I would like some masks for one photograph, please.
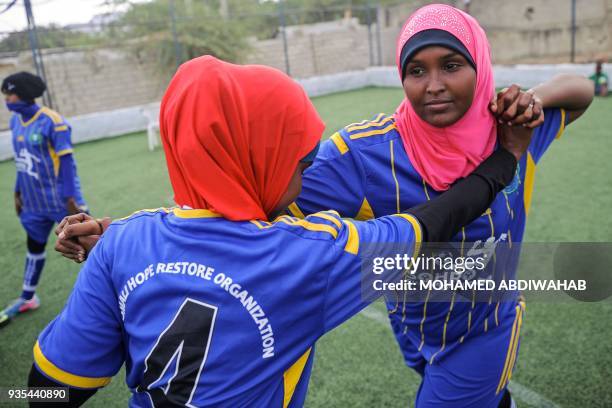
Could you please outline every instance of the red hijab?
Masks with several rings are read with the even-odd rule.
[[[183,64],[173,78],[162,100],[160,111],[160,130],[176,205],[212,210],[231,220],[267,219],[267,214],[274,210],[285,192],[301,158],[307,155],[318,143],[324,129],[324,124],[301,86],[280,71],[268,67],[252,65],[242,66],[227,63],[210,56],[203,56]]]
[[[401,31],[397,45],[397,63],[401,79],[400,55],[403,47],[410,38],[421,31],[432,29],[447,31],[459,40],[469,52],[476,66],[476,88],[472,104],[466,113],[456,123],[444,128],[434,127],[420,118],[416,113],[407,99],[402,102],[395,113],[396,124],[411,162],[423,179],[437,191],[447,190],[454,181],[468,175],[486,158],[492,153],[496,140],[496,124],[493,116],[489,109],[489,104],[494,94],[494,83],[489,44],[485,32],[473,17],[451,6],[440,4],[432,4],[419,9],[410,16]]]

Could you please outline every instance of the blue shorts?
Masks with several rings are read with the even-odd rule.
[[[487,332],[467,336],[462,343],[456,344],[441,358],[437,358],[431,365],[425,356],[424,350],[419,350],[419,344],[412,338],[404,334],[405,328],[401,322],[402,316],[397,314],[389,314],[391,324],[407,365],[416,370],[423,377],[417,394],[415,408],[442,408],[497,408],[503,396],[515,365],[520,345],[520,331],[525,304],[521,302],[501,319],[499,326]]]
[[[46,243],[49,235],[55,224],[61,222],[62,219],[68,215],[66,210],[55,212],[45,213],[24,211],[21,212],[19,217],[22,225],[30,238],[40,243]]]

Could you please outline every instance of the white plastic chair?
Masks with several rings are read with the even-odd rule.
[[[156,147],[160,145],[159,132],[159,120],[158,118],[159,112],[157,108],[153,109],[142,107],[141,112],[147,120],[147,135],[148,147],[150,151],[154,151]]]

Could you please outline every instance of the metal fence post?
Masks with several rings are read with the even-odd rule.
[[[175,55],[175,61],[176,71],[179,67],[181,62],[181,47],[178,38],[176,23],[176,19],[175,2],[174,0],[169,0],[169,11],[171,19],[171,27],[173,39]]]
[[[381,30],[381,22],[383,19],[383,9],[380,3],[378,3],[376,9],[376,29],[377,51],[377,66],[383,66],[382,59],[382,53]]]
[[[575,62],[576,46],[576,31],[577,27],[576,26],[576,0],[571,0],[571,62],[573,63]]]
[[[286,26],[284,6],[284,0],[279,0],[278,2],[279,20],[282,38],[283,44],[284,53],[285,61],[285,69],[287,75],[291,75],[287,40],[286,33],[286,29],[285,31]]]
[[[29,42],[32,53],[33,63],[35,67],[37,75],[41,77],[44,82],[48,84],[41,51],[39,47],[36,25],[35,24],[34,17],[30,0],[24,0],[24,4],[26,13]],[[43,103],[53,109],[53,103],[50,90],[48,87],[46,92],[43,95]]]
[[[374,64],[373,40],[372,37],[372,28],[371,5],[369,0],[366,4],[366,19],[368,35],[368,40],[369,62],[369,66],[373,66]]]

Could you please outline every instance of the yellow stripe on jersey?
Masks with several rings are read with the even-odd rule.
[[[63,123],[63,119],[60,114],[54,111],[47,107],[43,106],[40,110],[40,112],[41,112],[50,118],[55,125],[58,125]]]
[[[509,362],[511,359],[512,352],[516,335],[518,320],[519,306],[516,306],[515,314],[515,318],[513,324],[510,340],[509,342],[505,360],[504,365],[498,386],[496,390],[497,395],[505,385],[506,374],[508,367]]]
[[[102,387],[110,383],[112,377],[87,377],[75,375],[62,370],[56,366],[45,357],[40,348],[38,340],[33,348],[34,358],[37,366],[44,374],[57,381],[70,386],[89,389]]]
[[[149,209],[144,209],[138,210],[127,216],[118,219],[119,221],[121,220],[125,220],[137,214],[142,213],[155,213],[161,211],[168,213],[172,210],[171,209],[160,207],[161,208]]]
[[[72,148],[68,148],[60,151],[56,153],[58,157],[61,157],[65,155],[73,153],[73,149]]]
[[[294,226],[299,226],[303,228],[311,231],[320,232],[326,232],[332,235],[335,239],[338,235],[338,230],[326,224],[319,224],[315,223],[302,219],[291,219],[290,217],[282,216],[278,218],[273,222],[282,222],[289,225]]]
[[[349,131],[356,128],[358,129],[363,126],[369,127],[372,122],[378,122],[384,115],[384,113],[380,113],[372,120],[368,120],[368,119],[353,123],[349,124],[344,128]]]
[[[520,334],[520,329],[522,324],[523,302],[519,302],[515,309],[515,318],[512,329],[511,336],[502,373],[496,392],[497,394],[504,389],[511,376],[511,372],[516,358],[516,352],[517,352]]]
[[[382,119],[384,115],[382,112],[381,114],[379,114],[375,120],[367,122],[364,124],[356,125],[347,127],[346,130],[349,132],[360,130],[368,129],[368,128],[381,126],[393,120],[393,116],[389,116],[386,118]]]
[[[342,155],[343,155],[350,150],[349,149],[347,145],[338,132],[335,132],[330,138],[330,139],[334,144]]]
[[[372,209],[366,197],[364,199],[360,208],[355,218],[357,220],[363,221],[372,219],[374,218],[374,214]]]
[[[495,232],[494,223],[492,217],[492,209],[490,208],[488,208],[483,215],[487,215],[488,217],[491,229],[491,237],[495,237]]]
[[[190,218],[188,219],[197,218],[216,218],[221,217],[221,215],[210,210],[204,209],[188,209],[174,208],[173,211],[174,215],[180,218]]]
[[[566,116],[566,112],[565,109],[562,108],[560,109],[561,113],[561,123],[559,127],[559,129],[555,137],[555,139],[559,139],[562,135],[565,129]]]
[[[525,180],[524,195],[524,202],[525,214],[528,215],[530,208],[535,175],[536,165],[534,161],[530,152],[527,152]]]
[[[285,371],[283,375],[284,391],[284,395],[283,408],[288,407],[290,403],[296,388],[312,350],[312,348],[310,348],[290,367]]]
[[[348,239],[344,249],[347,252],[352,254],[357,255],[359,250],[359,236],[358,231],[356,227],[352,222],[347,220],[342,220],[348,228]]]
[[[272,227],[272,224],[268,222],[264,221],[255,220],[251,220],[250,222],[257,226],[260,229],[266,229]]]
[[[435,357],[445,349],[446,343],[447,328],[450,317],[454,307],[455,299],[456,295],[456,291],[453,291],[453,293],[449,310],[446,316],[443,328],[443,332],[441,348],[431,356],[429,363],[430,365],[433,364]]]
[[[413,215],[407,214],[395,214],[393,215],[404,219],[408,221],[412,225],[415,237],[415,249],[413,255],[414,258],[419,254],[422,241],[422,229],[419,222]]]
[[[511,359],[508,370],[507,378],[506,383],[508,383],[511,379],[516,361],[519,346],[521,329],[522,328],[522,324],[524,309],[524,304],[522,301],[520,304],[520,311],[518,324],[517,329],[517,333],[514,347]]]
[[[342,228],[342,224],[340,220],[337,218],[331,215],[327,214],[323,212],[317,212],[319,213],[312,214],[311,217],[314,216],[327,220],[331,222],[337,226],[338,228]]]
[[[421,340],[417,351],[421,351],[424,345],[425,341],[424,328],[424,324],[426,320],[427,314],[427,307],[431,292],[432,289],[428,289],[428,291],[423,307],[423,316],[420,323],[419,330],[420,328]]]
[[[59,156],[55,151],[50,142],[48,142],[48,152],[53,164],[54,172],[55,176],[57,177],[59,173]]]
[[[510,205],[507,193],[503,192],[502,192],[505,198],[506,206],[508,213],[512,219],[514,218],[514,214],[513,210]]]
[[[66,125],[62,125],[60,126],[56,126],[53,130],[57,132],[64,131],[68,130],[68,126]]]
[[[394,142],[395,141],[391,140],[390,145],[390,160],[392,175],[394,180],[396,193],[396,212],[399,213],[400,211],[400,193],[398,180],[396,176],[394,158]]]
[[[19,114],[20,121],[22,126],[26,127],[33,123],[40,115],[43,111],[43,108],[41,108],[27,121],[25,122],[23,121],[20,115]]]
[[[302,219],[306,217],[294,201],[293,203],[292,202],[288,207],[288,211],[295,217],[302,218]]]
[[[277,222],[282,220],[283,219],[284,219],[292,223],[298,220],[298,218],[287,215],[280,215],[273,220],[273,222]]]
[[[351,140],[367,137],[378,135],[383,135],[392,130],[395,128],[395,125],[396,124],[392,123],[386,127],[382,129],[374,130],[368,132],[353,134],[355,135],[350,135],[350,139],[353,139]]]
[[[365,123],[371,122],[370,121],[366,119],[359,122],[356,122],[349,124],[346,126],[344,127],[347,129],[354,126],[366,124]]]

